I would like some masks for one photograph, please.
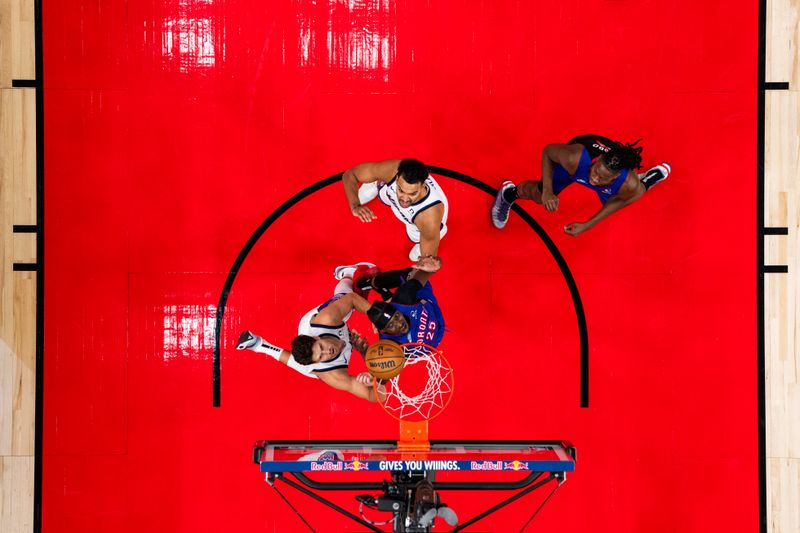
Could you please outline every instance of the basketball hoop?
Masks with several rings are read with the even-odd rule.
[[[398,449],[410,451],[423,451],[429,449],[427,434],[427,422],[441,413],[450,402],[454,388],[453,370],[439,349],[420,343],[410,343],[402,345],[406,361],[402,373],[380,385],[376,381],[375,386],[379,402],[386,412],[400,421],[400,437]]]

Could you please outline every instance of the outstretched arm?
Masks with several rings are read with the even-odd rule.
[[[388,160],[380,162],[367,162],[352,167],[344,172],[342,179],[344,186],[345,193],[351,213],[363,222],[369,222],[376,218],[371,209],[365,206],[361,205],[358,195],[358,190],[361,184],[370,183],[377,181],[390,181],[397,171],[399,160]]]
[[[585,222],[581,223],[571,223],[566,225],[564,229],[567,234],[575,236],[593,227],[599,222],[610,215],[641,198],[645,191],[644,185],[639,181],[636,173],[631,171],[619,191],[617,195],[609,199],[595,215]]]
[[[554,212],[558,209],[559,204],[559,200],[553,191],[553,173],[556,165],[560,165],[573,175],[577,167],[583,147],[579,145],[555,144],[545,145],[542,156],[542,189],[541,200],[547,211]]]
[[[442,222],[444,214],[444,204],[438,204],[427,209],[421,213],[414,219],[414,223],[420,232],[420,257],[437,256]]]
[[[336,389],[346,391],[358,397],[373,402],[377,401],[374,389],[372,385],[372,377],[369,373],[365,372],[357,376],[349,375],[345,369],[338,369],[332,371],[315,373],[319,379]]]

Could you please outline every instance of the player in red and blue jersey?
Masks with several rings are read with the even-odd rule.
[[[545,147],[542,158],[542,179],[521,181],[516,187],[510,180],[502,184],[491,211],[492,220],[496,228],[502,229],[507,222],[511,205],[518,199],[529,199],[545,206],[546,211],[555,212],[559,206],[558,194],[574,182],[596,191],[603,207],[587,221],[567,224],[563,230],[570,235],[575,236],[591,228],[611,214],[641,198],[647,191],[670,174],[671,168],[668,163],[661,163],[641,175],[637,173],[642,161],[642,147],[638,146],[638,141],[631,143],[621,143],[598,135],[588,134],[573,138],[566,144],[550,144]]]
[[[381,311],[382,317],[369,316],[380,332],[380,338],[402,343],[413,343],[420,342],[434,347],[438,346],[444,336],[445,324],[443,315],[430,283],[427,281],[431,274],[414,268],[393,270],[362,278],[356,284],[360,290],[375,289],[386,302],[373,302],[373,309]]]

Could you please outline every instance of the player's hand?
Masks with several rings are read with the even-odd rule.
[[[369,387],[373,385],[374,381],[374,377],[368,372],[362,372],[356,376],[356,380],[361,384]]]
[[[553,192],[543,191],[541,196],[542,202],[545,208],[549,212],[554,212],[558,210],[559,204],[559,199]]]
[[[350,342],[353,348],[362,355],[366,355],[366,351],[369,345],[365,337],[361,336],[357,331],[351,329],[350,334]]]
[[[431,273],[437,272],[442,266],[442,261],[440,257],[432,255],[422,256],[418,259],[418,261],[412,266],[418,270],[426,272]]]
[[[576,236],[590,228],[587,224],[583,223],[575,222],[576,223],[571,223],[564,226],[564,232],[572,236]]]
[[[377,218],[369,207],[362,205],[353,207],[351,211],[353,215],[363,222],[370,222]]]

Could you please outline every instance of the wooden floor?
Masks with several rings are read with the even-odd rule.
[[[787,265],[788,273],[766,273],[764,286],[765,304],[765,362],[767,497],[768,530],[777,533],[800,532],[800,397],[798,343],[798,298],[800,291],[798,280],[798,231],[800,220],[798,177],[800,162],[800,65],[798,43],[800,36],[800,3],[796,0],[773,0],[768,3],[765,82],[788,82],[789,90],[767,90],[765,97],[765,228],[788,228],[787,235],[766,235],[765,240],[765,265]]]
[[[14,264],[30,264],[36,261],[36,233],[15,233],[14,225],[36,225],[36,125],[35,88],[12,88],[12,80],[35,80],[35,49],[34,4],[32,0],[1,0],[0,5],[0,151],[0,213],[2,241],[0,247],[0,392],[0,531],[32,532],[34,517],[34,494],[35,363],[36,347],[36,272],[14,270]]]
[[[34,0],[0,0],[0,171],[1,241],[0,296],[0,493],[0,531],[33,531],[36,317],[36,272],[29,270],[36,262],[36,181],[36,88],[12,86],[12,80],[35,80]],[[800,213],[798,178],[800,171],[800,57],[797,45],[800,40],[800,0],[773,0],[767,3],[766,57],[765,132],[765,265],[770,265],[764,279],[767,514],[769,532],[778,533],[800,532],[800,393],[798,359],[798,236]]]

